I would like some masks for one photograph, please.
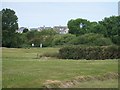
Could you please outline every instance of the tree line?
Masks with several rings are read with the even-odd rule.
[[[16,31],[18,28],[18,18],[14,10],[12,10],[7,8],[0,11],[1,14],[2,12],[2,46],[5,47],[26,47],[31,47],[31,44],[34,43],[35,45],[35,47],[39,47],[42,42],[44,48],[45,47],[49,47],[63,45],[89,45],[102,46],[106,46],[115,44],[116,45],[120,45],[120,16],[116,16],[106,17],[101,21],[97,22],[90,22],[89,20],[80,18],[74,19],[69,20],[67,25],[69,29],[69,33],[64,35],[65,34],[60,34],[55,30],[52,29],[48,30],[38,31],[36,30],[32,31],[24,30],[24,32],[22,33],[17,33]]]

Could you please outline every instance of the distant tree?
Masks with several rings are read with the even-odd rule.
[[[69,33],[73,34],[80,35],[87,33],[90,27],[90,22],[88,20],[79,18],[74,20],[72,18],[69,22],[68,20],[68,24],[67,24],[69,29]]]
[[[14,11],[10,9],[5,8],[7,9],[3,9],[2,12],[2,46],[7,47],[14,47],[16,44],[15,40],[14,40],[16,36],[16,33],[15,33],[18,28],[18,18],[15,14],[15,11]]]
[[[76,38],[76,36],[72,34],[65,34],[61,35],[55,35],[53,40],[52,43],[53,46],[58,45],[65,45],[70,44],[69,41],[70,41],[75,38]]]
[[[89,45],[102,46],[112,45],[113,44],[110,39],[111,38],[105,38],[103,35],[103,34],[87,33],[89,34],[85,34],[77,37],[70,41],[71,44],[78,45]]]
[[[106,35],[107,31],[106,33],[106,29],[105,26],[101,24],[96,22],[95,24],[95,22],[91,22],[91,26],[89,31],[90,33],[94,33]]]
[[[116,44],[120,45],[120,41],[119,43],[120,39],[120,16],[112,16],[108,18],[104,18],[102,21],[98,22],[101,23],[99,24],[105,27],[105,29],[104,32],[105,30],[104,36],[107,37],[111,38],[112,41]]]
[[[54,35],[58,34],[57,31],[56,31],[52,29],[47,29],[49,30],[43,30],[39,33],[42,35]]]
[[[39,32],[37,30],[33,30],[26,33],[26,35],[27,39],[30,40],[34,38],[35,37],[39,36]]]
[[[26,27],[23,31],[23,33],[25,33],[29,31]]]
[[[104,18],[103,21],[98,22],[105,27],[106,31],[105,36],[108,37],[113,37],[114,35],[118,35],[118,33],[120,30],[120,16],[112,16],[108,18]]]

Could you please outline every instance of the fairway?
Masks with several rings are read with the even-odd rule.
[[[47,80],[57,80],[62,82],[71,80],[76,77],[79,76],[87,76],[89,75],[94,77],[95,76],[101,75],[101,76],[107,73],[118,73],[118,60],[76,60],[69,60],[53,58],[49,57],[45,57],[37,58],[37,54],[42,55],[43,53],[47,53],[58,52],[59,48],[32,48],[28,49],[20,48],[17,49],[13,48],[3,48],[2,51],[2,56],[3,54],[2,61],[2,84],[3,84],[2,87],[5,88],[21,88],[19,87],[28,88],[38,88],[42,87]],[[95,89],[98,85],[98,88],[102,87],[103,88],[117,88],[118,86],[118,80],[116,79],[109,80],[103,81],[92,81],[81,83],[77,85],[73,86],[76,87],[81,88],[93,87],[95,86]],[[96,85],[91,84],[89,83],[93,83],[96,84]]]

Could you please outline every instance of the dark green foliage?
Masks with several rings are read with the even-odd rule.
[[[35,47],[39,47],[42,42],[43,47],[47,47],[54,46],[59,45],[57,46],[64,45],[83,45],[100,46],[106,46],[116,44],[116,45],[120,45],[120,16],[112,16],[108,18],[104,18],[102,21],[96,22],[91,22],[85,19],[80,18],[74,19],[76,20],[70,19],[72,20],[68,21],[69,34],[64,35],[58,34],[58,32],[52,29],[46,30],[45,29],[41,31],[33,30],[29,31],[27,28],[23,30],[23,32],[22,34],[16,33],[16,31],[18,28],[18,19],[16,15],[14,10],[8,9],[7,8],[0,11],[0,19],[2,22],[0,26],[2,26],[1,28],[2,30],[2,34],[0,32],[0,36],[2,35],[2,40],[1,39],[0,41],[2,41],[2,45],[4,47],[29,47],[33,42],[35,45]]]
[[[44,30],[40,31],[40,34],[43,35],[54,35],[58,34],[57,31],[56,31],[52,29],[47,29],[49,30]]]
[[[112,42],[118,45],[120,45],[120,35],[114,35],[112,38]]]
[[[104,18],[102,21],[98,22],[105,27],[105,31],[108,33],[104,33],[105,36],[110,37],[115,36],[113,35],[118,35],[120,33],[118,33],[120,29],[120,16],[112,16],[108,18]]]
[[[69,43],[76,45],[90,45],[103,46],[112,45],[113,44],[111,40],[109,38],[105,38],[102,34],[88,33],[89,34],[85,34],[77,37],[69,41]]]
[[[106,35],[107,33],[105,26],[99,23],[97,23],[93,22],[95,23],[91,22],[91,24],[90,28],[89,33],[101,34]]]
[[[28,43],[28,45],[32,45],[30,44],[34,43],[35,47],[40,47],[40,43],[41,45],[42,43],[43,47],[47,47],[52,46],[53,37],[57,34],[57,32],[51,29],[51,30],[36,31],[38,30],[31,31],[28,31],[26,34],[27,39],[26,39]]]
[[[42,41],[43,47],[48,47],[52,46],[52,43],[54,35],[43,35],[42,37]]]
[[[71,46],[67,47],[64,47],[59,50],[59,54],[60,58],[65,59],[85,59],[89,60],[94,59],[94,60],[105,59],[116,59],[120,58],[120,47],[116,46],[93,46],[95,47],[91,46],[87,47],[88,46]]]
[[[40,33],[36,30],[32,31],[30,31],[26,33],[26,36],[28,40],[30,40],[34,38],[36,35],[36,38],[39,34]]]
[[[14,11],[10,9],[6,9],[8,8],[2,10],[2,46],[7,47],[16,47],[16,45],[17,45],[15,40],[17,40],[16,35],[18,35],[14,32],[18,29],[18,22],[17,24],[18,20],[17,16],[16,16]]]
[[[120,45],[119,41],[120,37],[119,38],[120,34],[120,16],[113,16],[109,17],[105,17],[102,21],[96,22],[90,22],[85,19],[80,19],[80,18],[73,20],[72,18],[69,22],[68,20],[68,24],[67,24],[69,29],[69,33],[77,35],[77,36],[89,33],[102,34],[104,35],[104,37],[110,38],[114,44]],[[81,22],[83,27],[81,29],[80,26]],[[107,41],[106,39],[105,41]]]
[[[112,16],[108,18],[105,18],[101,21],[98,23],[104,27],[103,31],[104,29],[105,33],[102,34],[106,37],[109,37],[112,41],[114,43],[118,45],[120,45],[120,41],[119,43],[120,39],[120,36],[119,38],[120,34],[120,16]],[[101,30],[102,30],[102,29],[101,28]]]
[[[27,33],[21,33],[23,34],[19,34],[19,36],[22,42],[21,45],[22,48],[26,48],[31,46],[27,43],[29,43],[27,37]]]
[[[81,35],[87,33],[90,27],[90,22],[85,19],[78,18],[78,19],[73,20],[72,18],[69,22],[68,20],[68,24],[67,24],[69,29],[69,33],[77,35]]]
[[[64,35],[55,35],[54,38],[52,42],[52,46],[59,45],[64,45],[69,44],[69,40],[70,41],[76,37],[75,35],[70,34],[66,34]]]

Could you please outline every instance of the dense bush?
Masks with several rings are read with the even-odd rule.
[[[55,35],[54,38],[52,42],[52,46],[60,45],[64,45],[69,44],[68,42],[76,37],[75,35],[70,34],[67,34],[63,35]]]
[[[113,35],[115,36],[111,37],[113,43],[118,44],[116,45],[120,45],[120,35]]]
[[[102,34],[98,34],[90,33],[89,34],[85,34],[77,37],[69,41],[70,44],[78,45],[82,45],[80,44],[85,45],[89,45],[102,46],[112,45],[113,44],[111,40],[109,39],[111,38],[105,38]]]
[[[64,47],[59,50],[59,54],[60,58],[67,59],[89,59],[87,60],[93,59],[97,60],[98,59],[116,59],[120,58],[120,47],[116,46],[93,46],[95,47],[91,46],[87,47],[88,46],[67,46],[69,47]]]

